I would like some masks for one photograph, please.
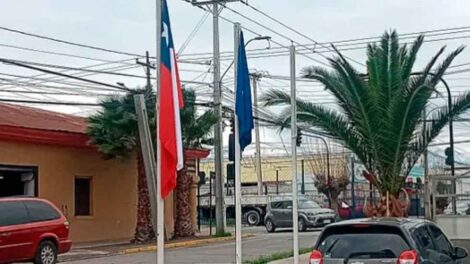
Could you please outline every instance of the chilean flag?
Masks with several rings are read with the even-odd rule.
[[[161,78],[159,104],[159,137],[161,146],[160,150],[161,182],[161,195],[164,200],[176,186],[177,171],[183,168],[183,152],[180,116],[180,109],[184,107],[181,85],[178,70],[168,11],[166,0],[163,0],[162,15],[161,57]]]

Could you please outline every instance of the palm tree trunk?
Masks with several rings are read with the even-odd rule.
[[[191,217],[190,189],[193,181],[191,174],[187,173],[185,166],[179,173],[178,171],[177,184],[175,192],[176,196],[176,207],[175,230],[175,237],[191,237],[195,235],[195,231],[193,225]]]
[[[145,170],[142,154],[139,149],[137,152],[138,178],[138,183],[137,190],[138,194],[137,213],[137,221],[135,230],[134,241],[136,243],[142,243],[150,241],[155,239],[155,233],[151,221],[150,202]]]

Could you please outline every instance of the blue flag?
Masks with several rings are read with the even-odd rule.
[[[252,104],[251,95],[250,80],[244,41],[243,32],[240,32],[240,42],[238,48],[237,80],[236,94],[235,111],[238,118],[239,130],[239,138],[240,148],[242,152],[248,144],[249,145],[252,141],[252,130],[254,126],[252,110]]]

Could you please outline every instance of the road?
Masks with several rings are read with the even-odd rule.
[[[212,244],[203,246],[188,248],[169,249],[165,251],[165,263],[178,264],[215,263],[234,263],[235,259],[235,242],[225,242],[227,243]],[[270,255],[277,252],[284,251],[288,251],[292,249],[292,231],[281,231],[270,234],[265,232],[263,227],[249,230],[257,235],[254,237],[243,239],[243,256],[244,260],[251,260],[263,255]],[[80,261],[66,262],[68,264],[127,264],[131,263],[136,264],[152,264],[156,263],[156,252],[145,253],[126,255],[119,255]],[[306,232],[299,233],[299,248],[311,247],[316,240],[319,234],[319,230]]]

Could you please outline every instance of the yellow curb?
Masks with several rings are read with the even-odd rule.
[[[234,240],[235,239],[234,235],[229,237],[220,237],[203,239],[178,242],[166,244],[164,246],[166,249],[171,248],[178,248],[191,247],[203,244],[212,243],[222,242]],[[158,246],[154,245],[149,245],[151,246],[146,246],[134,248],[127,249],[120,252],[122,254],[126,254],[124,255],[138,253],[156,251]],[[255,235],[252,233],[242,234],[242,238],[254,237]]]

